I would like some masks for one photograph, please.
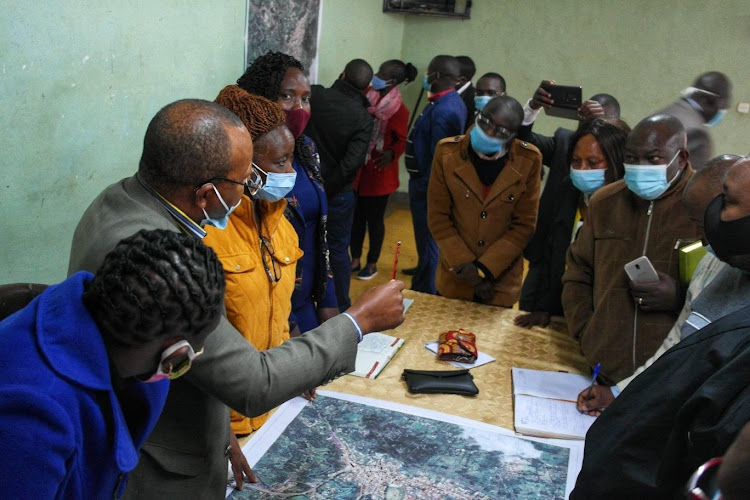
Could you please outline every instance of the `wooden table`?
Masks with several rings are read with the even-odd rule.
[[[513,322],[519,311],[424,294],[406,290],[403,296],[414,300],[402,325],[386,333],[405,339],[405,343],[377,378],[373,380],[350,376],[341,377],[321,389],[392,401],[472,419],[513,430],[513,403],[511,379],[511,367],[517,367],[546,370],[556,370],[587,374],[589,370],[577,343],[566,333],[564,325],[559,324],[546,328],[525,329],[515,326]],[[437,360],[436,356],[425,348],[426,343],[437,340],[440,332],[463,328],[475,333],[479,350],[495,357],[496,361],[471,370],[480,393],[475,397],[439,394],[410,394],[401,378],[402,369],[448,370],[458,368]]]

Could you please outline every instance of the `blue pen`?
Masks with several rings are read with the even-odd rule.
[[[591,398],[591,393],[597,377],[599,373],[600,369],[601,363],[597,363],[597,364],[594,369],[591,379],[590,386],[587,393],[585,400],[590,400]]]

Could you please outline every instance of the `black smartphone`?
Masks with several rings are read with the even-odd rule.
[[[560,85],[543,85],[542,88],[551,94],[554,104],[549,108],[545,108],[546,115],[562,118],[577,120],[579,119],[578,113],[578,109],[582,104],[582,91],[581,87]]]

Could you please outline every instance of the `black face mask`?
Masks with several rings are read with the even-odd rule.
[[[750,215],[730,221],[721,221],[721,213],[725,203],[725,195],[721,194],[712,200],[708,206],[704,216],[704,229],[707,240],[719,259],[725,262],[731,257],[750,254]]]

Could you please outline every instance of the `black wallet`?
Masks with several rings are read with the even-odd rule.
[[[470,374],[468,369],[458,370],[425,371],[419,370],[405,369],[402,374],[402,379],[406,381],[409,392],[414,393],[434,394],[436,393],[455,394],[469,396],[473,396],[477,395],[479,391],[473,381],[473,376]]]

